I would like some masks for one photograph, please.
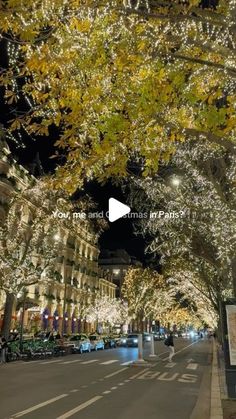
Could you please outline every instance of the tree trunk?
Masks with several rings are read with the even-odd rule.
[[[2,335],[8,340],[10,330],[11,326],[12,315],[14,302],[15,300],[15,295],[11,293],[7,293],[6,298],[5,306],[4,311],[4,315],[2,329]]]

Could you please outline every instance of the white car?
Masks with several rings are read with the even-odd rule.
[[[98,335],[90,335],[89,337],[91,346],[91,350],[93,350],[97,351],[99,349],[104,349],[105,345],[104,340]]]
[[[91,352],[91,346],[90,339],[84,334],[74,334],[76,335],[71,335],[68,339],[66,343],[67,346],[68,344],[71,348],[72,346],[72,352],[77,352],[82,353],[86,351]]]

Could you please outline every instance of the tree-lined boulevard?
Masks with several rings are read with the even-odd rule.
[[[8,0],[0,3],[0,186],[0,335],[1,419],[23,417],[65,419],[71,417],[98,419],[111,415],[116,419],[173,419],[222,419],[223,399],[236,399],[236,107],[236,0]],[[107,215],[110,204],[123,208],[124,217]],[[128,346],[112,348],[123,341]],[[220,377],[225,377],[225,394]],[[174,337],[175,353],[172,361]]]

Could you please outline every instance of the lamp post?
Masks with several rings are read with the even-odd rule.
[[[65,256],[63,256],[63,271],[64,289],[63,307],[62,324],[62,337],[65,329],[65,327],[66,322],[65,317],[66,302],[67,294],[67,288],[66,271],[66,265]],[[57,242],[59,242],[61,238],[60,234],[58,233],[57,232],[54,236],[54,240]]]
[[[27,293],[25,289],[24,289],[19,293],[18,293],[17,297],[19,297],[23,296],[22,305],[22,311],[20,327],[20,337],[19,344],[20,352],[22,352],[23,348],[23,337],[24,321],[25,309],[26,297]]]

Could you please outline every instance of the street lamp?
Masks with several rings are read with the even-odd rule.
[[[22,304],[22,312],[20,326],[20,337],[19,344],[20,352],[22,352],[23,348],[23,332],[24,324],[25,306],[27,292],[26,289],[22,289],[17,295],[17,298],[19,298],[23,297]]]
[[[179,186],[181,182],[180,178],[176,176],[174,176],[171,180],[172,185],[176,187],[180,187]]]

